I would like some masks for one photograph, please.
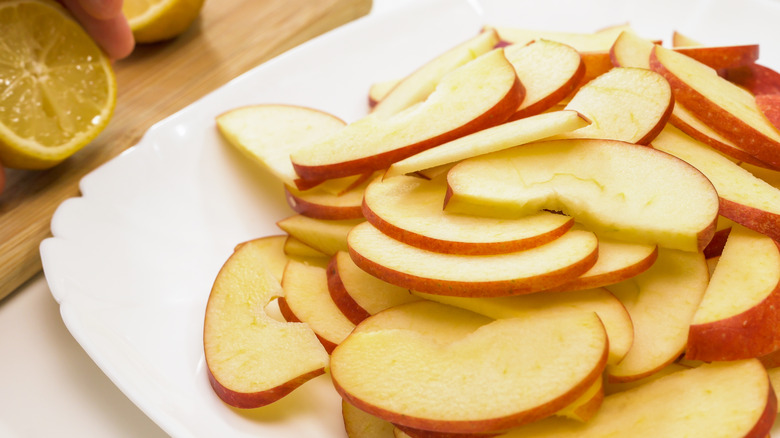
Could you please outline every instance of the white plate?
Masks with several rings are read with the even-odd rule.
[[[646,1],[417,0],[353,22],[297,48],[245,74],[150,129],[139,144],[85,177],[80,184],[82,196],[65,201],[57,210],[51,224],[53,236],[41,244],[44,272],[68,329],[93,360],[125,394],[168,433],[177,437],[255,436],[272,437],[344,437],[338,397],[325,376],[308,383],[275,405],[246,413],[229,408],[214,395],[207,381],[202,348],[202,315],[213,279],[235,244],[258,236],[281,233],[273,223],[289,214],[279,183],[257,172],[217,135],[214,120],[218,114],[239,106],[256,103],[288,103],[315,107],[351,121],[367,112],[366,93],[371,82],[399,77],[438,53],[475,34],[484,23],[546,29],[588,31],[629,21],[643,36],[668,40],[675,29],[707,43],[762,43],[762,63],[780,69],[780,44],[774,27],[780,18],[780,3],[774,0]]]

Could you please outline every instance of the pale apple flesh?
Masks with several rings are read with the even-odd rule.
[[[502,319],[520,317],[528,317],[533,314],[544,314],[559,315],[595,312],[603,322],[609,341],[608,365],[618,364],[625,356],[633,344],[634,332],[633,322],[624,305],[612,294],[604,288],[586,290],[559,292],[554,294],[538,293],[518,296],[489,298],[455,297],[414,292],[413,293],[421,298],[464,309],[495,319]]]
[[[304,180],[321,180],[363,173],[387,168],[394,162],[454,139],[503,122],[513,113],[523,99],[524,91],[511,64],[507,61],[502,49],[496,49],[460,67],[446,75],[433,92],[424,102],[386,119],[371,114],[351,124],[326,139],[289,154],[296,172]]]
[[[471,312],[427,301],[419,301],[386,310],[365,320],[335,349],[331,358],[331,373],[335,387],[345,400],[367,412],[399,425],[440,432],[473,433],[499,431],[551,415],[575,400],[598,379],[606,361],[608,342],[603,326],[595,314],[583,314],[573,318],[514,318],[494,321]]]
[[[648,70],[630,67],[616,67],[594,79],[581,87],[566,106],[567,110],[577,111],[593,123],[577,130],[561,135],[557,138],[593,138],[619,140],[639,144],[647,144],[657,135],[666,123],[673,109],[674,101],[668,82],[660,75]]]
[[[353,260],[362,270],[389,283],[416,291],[453,296],[505,296],[532,293],[552,288],[586,271],[596,262],[598,241],[593,233],[580,230],[571,230],[562,236],[546,244],[526,250],[496,255],[464,255],[439,253],[425,250],[402,243],[384,234],[369,223],[364,223],[355,227],[348,235],[349,252]]]
[[[277,222],[278,227],[305,244],[330,257],[338,251],[346,251],[348,247],[346,239],[347,235],[352,228],[365,220],[361,219],[326,220],[316,219],[305,216],[299,214],[285,218]]]
[[[216,394],[231,406],[248,409],[263,406],[278,400],[309,380],[324,373],[328,363],[328,355],[311,329],[304,324],[280,322],[265,313],[265,306],[283,293],[279,280],[268,267],[276,259],[283,259],[284,255],[277,247],[268,245],[263,238],[238,246],[218,273],[207,304],[204,323],[203,342],[209,381]]]
[[[708,284],[709,272],[703,254],[699,252],[689,252],[660,248],[658,258],[651,268],[631,279],[607,287],[624,305],[630,315],[634,328],[633,345],[620,363],[608,366],[606,372],[608,380],[612,382],[622,382],[640,379],[649,376],[673,362],[684,352],[687,344],[689,327],[697,310]]]
[[[706,361],[747,359],[766,355],[780,348],[780,250],[777,241],[736,224],[731,231],[702,301],[691,324],[686,358]]]
[[[768,437],[777,413],[777,399],[765,369],[756,359],[731,362],[718,362],[676,372],[636,388],[606,396],[598,413],[589,421],[584,423],[552,418],[511,430],[498,436],[505,438],[600,438],[610,436],[623,436],[635,438],[675,437],[686,436],[710,436],[762,438]]]
[[[385,178],[396,176],[452,164],[464,159],[540,140],[560,134],[576,130],[587,126],[590,122],[576,111],[556,111],[548,113],[531,116],[518,120],[505,123],[473,133],[419,153],[391,165],[385,173]]]
[[[710,181],[692,166],[677,158],[651,148],[612,140],[586,139],[568,139],[534,143],[466,160],[453,167],[448,173],[449,195],[445,209],[450,212],[501,217],[514,217],[533,213],[545,209],[563,212],[603,237],[651,244],[689,251],[699,251],[705,247],[713,235],[719,208],[718,195]]]
[[[470,255],[508,253],[543,245],[563,235],[573,226],[573,218],[549,212],[543,212],[514,219],[500,219],[451,214],[442,210],[447,189],[446,174],[432,180],[406,176],[400,176],[387,179],[377,179],[368,186],[363,202],[363,214],[367,221],[389,236],[406,244],[435,252]]]
[[[329,353],[354,329],[355,325],[344,315],[330,298],[326,268],[294,261],[290,261],[285,269],[281,284],[285,295],[279,298],[279,307],[282,313],[289,322],[305,322],[315,333]]]
[[[390,423],[364,412],[345,401],[342,400],[342,416],[348,438],[393,438],[394,434],[393,430],[394,426]]]
[[[343,120],[324,112],[300,106],[270,104],[247,106],[234,109],[217,116],[216,121],[217,127],[224,138],[233,146],[288,186],[293,186],[298,177],[293,167],[289,157],[292,152],[323,139],[344,128],[346,124]]]

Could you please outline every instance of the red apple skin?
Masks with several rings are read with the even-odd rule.
[[[565,226],[530,238],[512,241],[485,243],[481,242],[475,243],[446,241],[432,238],[400,228],[384,220],[373,212],[364,200],[362,210],[362,215],[369,222],[385,234],[395,239],[419,248],[439,253],[469,255],[489,255],[509,253],[535,247],[549,242],[561,236],[571,229],[574,223],[573,217]]]
[[[241,409],[251,409],[265,406],[282,398],[309,380],[325,373],[325,369],[323,368],[309,372],[274,388],[254,393],[242,393],[230,390],[219,383],[207,367],[208,378],[213,390],[218,394],[219,398],[229,405]]]
[[[348,293],[338,273],[338,266],[337,257],[334,255],[330,260],[326,270],[327,274],[328,288],[331,298],[347,319],[354,324],[358,324],[371,315],[357,303]]]
[[[674,98],[691,111],[704,122],[760,160],[765,162],[774,167],[780,166],[780,144],[766,137],[735,116],[721,108],[700,93],[694,90],[673,74],[657,59],[655,46],[650,54],[650,68],[665,77],[671,86],[674,93]]]
[[[780,282],[773,291],[760,303],[742,313],[725,319],[703,324],[695,324],[690,326],[686,359],[708,361],[726,361],[760,357],[780,349]],[[775,243],[780,250],[780,244]]]
[[[771,353],[758,357],[758,359],[764,366],[764,367],[768,369],[780,367],[780,349]]]
[[[731,230],[731,227],[730,227],[719,230],[717,230],[709,244],[704,248],[703,252],[706,260],[715,257],[719,257],[722,253]]]
[[[622,281],[639,274],[650,268],[656,261],[658,254],[657,245],[652,254],[639,262],[618,271],[608,272],[598,276],[586,277],[578,277],[569,282],[550,290],[550,292],[559,291],[566,291],[590,289],[602,287]]]
[[[699,141],[708,145],[714,149],[722,153],[740,161],[760,167],[770,169],[775,169],[774,167],[756,158],[743,150],[735,148],[701,132],[678,117],[673,112],[669,119],[669,123],[673,125],[691,137]]]
[[[709,47],[705,46],[689,47],[677,47],[673,49],[715,69],[730,69],[752,64],[758,59],[759,53],[759,45],[755,44],[749,45],[725,46]]]
[[[326,165],[308,166],[293,163],[296,173],[303,179],[302,184],[307,185],[306,181],[321,181],[327,179],[359,174],[387,168],[393,163],[423,151],[455,139],[505,122],[519,106],[525,95],[525,90],[517,77],[507,94],[498,103],[481,115],[467,123],[446,133],[400,148],[382,153],[353,160]]]
[[[288,204],[292,210],[298,213],[312,218],[328,220],[355,219],[362,217],[362,212],[360,206],[351,206],[347,207],[331,206],[313,203],[305,200],[293,194],[285,186],[285,196]]]
[[[407,416],[403,414],[389,411],[366,402],[353,396],[345,391],[340,385],[337,379],[333,379],[334,387],[344,400],[362,410],[397,425],[401,425],[409,428],[437,432],[446,432],[462,434],[473,434],[498,432],[542,419],[551,415],[567,406],[579,398],[583,393],[589,389],[602,374],[608,358],[608,345],[605,345],[601,358],[590,374],[568,392],[555,399],[526,411],[503,417],[484,420],[454,421],[439,421]]]
[[[277,299],[278,303],[279,309],[283,317],[289,322],[293,322],[302,323],[302,322],[294,313],[287,303],[283,296]],[[322,337],[318,334],[314,333],[329,355],[336,348],[337,344]]]
[[[744,438],[771,438],[770,432],[776,419],[778,412],[778,399],[771,383],[769,385],[769,391],[766,408],[751,431],[746,434]]]
[[[756,104],[772,125],[780,131],[780,93],[776,94],[764,94],[756,96]]]
[[[755,95],[772,94],[776,94],[780,93],[780,73],[770,68],[759,64],[753,63],[741,67],[726,70],[722,76],[733,83],[744,87]]]
[[[770,237],[776,241],[780,241],[780,215],[725,199],[719,197],[720,210],[719,214],[750,229]]]

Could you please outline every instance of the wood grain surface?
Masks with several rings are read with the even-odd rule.
[[[0,195],[0,299],[9,294],[42,269],[38,244],[50,234],[50,220],[58,205],[65,199],[79,195],[78,182],[89,172],[139,141],[144,132],[154,123],[172,114],[249,69],[305,41],[368,13],[371,8],[371,0],[207,0],[199,18],[186,33],[171,41],[150,45],[138,46],[129,58],[116,62],[114,66],[118,83],[118,101],[114,115],[106,130],[92,143],[55,168],[44,171],[26,171],[7,169],[6,191]]]

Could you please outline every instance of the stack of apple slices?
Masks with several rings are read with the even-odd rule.
[[[586,34],[489,27],[402,78],[374,84],[369,91],[369,113],[351,124],[312,108],[265,104],[234,109],[216,118],[223,137],[279,180],[294,214],[276,223],[284,233],[239,244],[217,276],[205,311],[204,346],[209,380],[220,399],[238,408],[258,408],[278,400],[310,379],[327,372],[341,399],[345,428],[349,437],[527,437],[680,436],[767,437],[779,408],[771,381],[780,380],[780,74],[758,63],[758,45],[706,46],[675,32],[671,49],[641,37],[625,24]]]

